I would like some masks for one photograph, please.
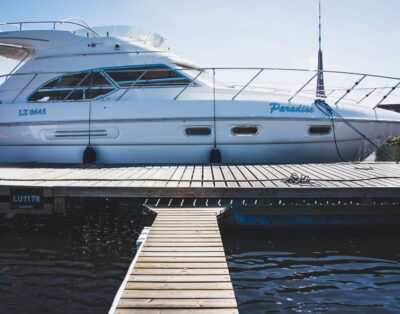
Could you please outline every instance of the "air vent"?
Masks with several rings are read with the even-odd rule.
[[[309,135],[327,135],[331,133],[331,126],[311,126],[308,131]]]
[[[59,131],[55,131],[54,134],[55,137],[88,137],[89,135],[92,136],[96,137],[97,136],[107,136],[107,131],[105,130],[91,130],[89,133],[89,130],[61,130]]]
[[[118,129],[114,128],[107,128],[103,129],[93,129],[89,131],[88,129],[49,129],[41,130],[41,136],[48,140],[74,139],[87,138],[90,136],[92,138],[96,138],[107,139],[116,138],[120,135]]]

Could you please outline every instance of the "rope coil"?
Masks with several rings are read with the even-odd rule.
[[[310,177],[306,175],[299,175],[295,173],[291,173],[290,177],[283,181],[284,183],[297,184],[310,184],[311,182]]]

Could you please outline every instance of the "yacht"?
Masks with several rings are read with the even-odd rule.
[[[69,163],[96,162],[101,164],[196,163],[298,163],[347,161],[362,160],[391,137],[400,135],[400,114],[381,109],[377,105],[367,106],[360,103],[378,88],[365,85],[361,90],[361,80],[380,78],[391,81],[379,94],[380,102],[389,96],[399,85],[400,79],[355,73],[341,73],[354,76],[358,79],[347,88],[329,90],[326,85],[315,93],[310,87],[316,80],[320,89],[323,82],[322,75],[329,75],[330,71],[263,68],[240,69],[230,68],[203,68],[171,51],[162,36],[137,28],[126,26],[108,26],[91,28],[84,22],[66,20],[46,22],[52,25],[52,29],[41,29],[42,22],[4,23],[0,25],[0,56],[20,61],[15,70],[2,76],[3,82],[0,88],[0,162],[35,163]],[[291,77],[291,73],[301,74],[308,78],[297,86],[286,89],[268,85],[258,86],[257,81],[262,75],[279,73],[279,82],[285,82],[284,75]],[[215,80],[221,71],[252,71],[241,86]],[[359,90],[365,95],[357,100],[348,98]],[[75,26],[76,30],[59,30],[59,26]],[[5,29],[16,25],[14,30]]]

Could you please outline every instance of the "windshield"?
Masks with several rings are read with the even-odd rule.
[[[130,41],[135,41],[140,42],[144,44],[150,45],[156,48],[167,50],[169,50],[165,42],[165,38],[158,34],[141,28],[131,26],[123,25],[115,26],[117,25],[106,26],[92,27],[91,29],[101,36],[106,37],[110,36],[113,37],[121,37]],[[76,35],[86,37],[91,37],[95,36],[86,29],[80,29],[74,32]]]

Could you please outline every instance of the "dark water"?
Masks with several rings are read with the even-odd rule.
[[[143,226],[142,219],[123,213],[109,212],[105,210],[89,209],[86,214],[78,214],[71,217],[56,219],[51,218],[17,217],[13,222],[3,222],[0,226],[0,313],[18,312],[23,313],[88,313],[106,313],[110,306],[131,261],[136,252],[136,240]]]
[[[397,160],[400,160],[400,144],[395,144],[397,145],[384,145],[382,148],[385,152],[389,154],[394,158]],[[380,151],[378,150],[376,153],[375,161],[393,161],[389,157]]]
[[[223,229],[223,238],[233,282],[241,313],[286,312],[300,311],[305,312],[400,312],[400,231],[393,229],[322,230],[308,231],[281,230],[260,232],[243,230],[233,232]],[[83,213],[57,219],[51,218],[19,217],[13,221],[0,223],[0,313],[88,313],[106,313],[135,253],[136,239],[144,224],[143,219],[122,210],[99,209],[89,207]]]
[[[267,232],[256,232],[242,233],[225,231],[223,236],[232,280],[241,313],[298,312],[329,312],[346,313],[351,312],[364,313],[369,312],[373,313],[400,312],[400,231],[395,229],[386,229],[357,228],[359,229],[299,230],[284,229]]]

